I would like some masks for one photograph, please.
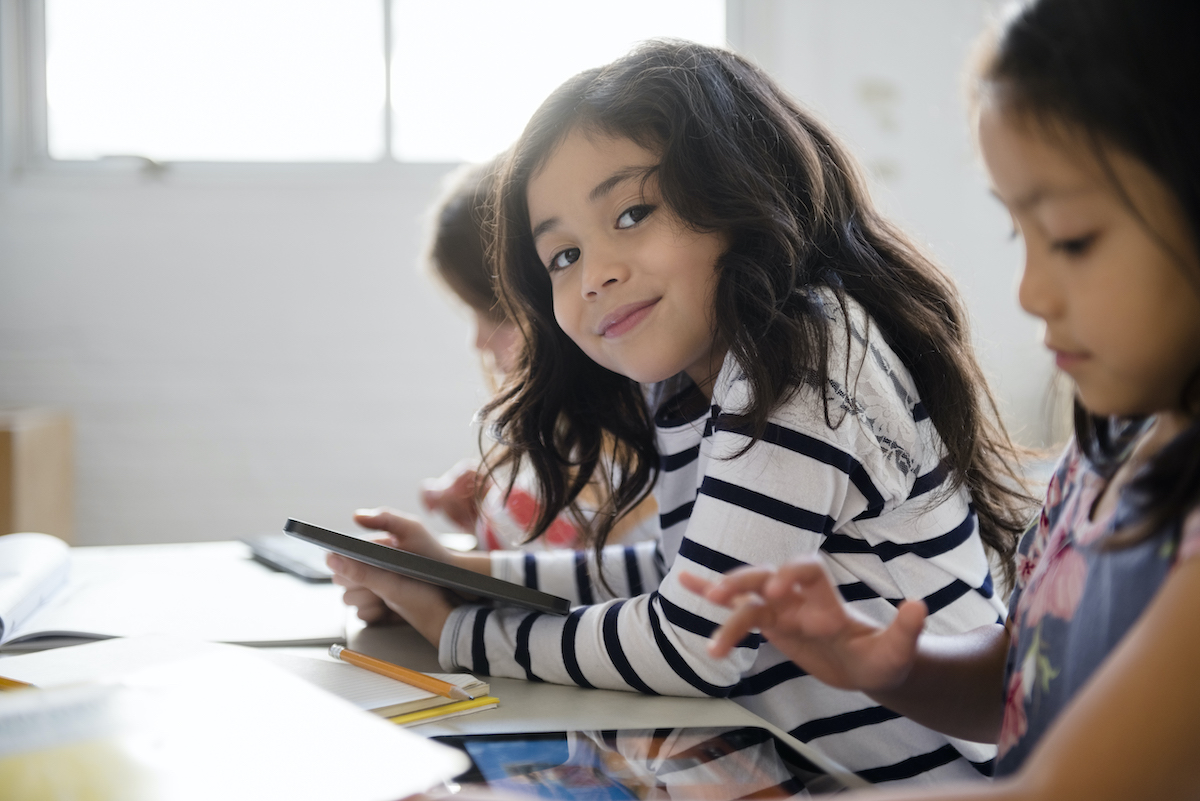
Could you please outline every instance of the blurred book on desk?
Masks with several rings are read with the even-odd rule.
[[[0,693],[0,796],[20,798],[86,798],[101,801],[161,801],[286,798],[290,801],[376,801],[424,792],[462,772],[470,763],[459,753],[406,732],[270,664],[250,648],[151,637],[113,640],[1,659],[0,666],[42,664],[34,673],[50,689],[21,689]],[[90,671],[103,677],[56,687],[73,672]]]
[[[32,651],[118,636],[170,633],[201,640],[249,645],[325,645],[345,642],[346,607],[341,601],[342,588],[329,584],[311,584],[253,561],[248,546],[240,542],[223,542],[66,548],[62,542],[46,535],[21,535],[41,538],[35,543],[10,539],[18,535],[0,536],[0,652]]]
[[[209,653],[242,651],[361,709],[401,725],[414,725],[494,708],[499,700],[489,695],[489,684],[468,673],[428,674],[461,687],[476,698],[466,701],[457,701],[328,657],[308,656],[275,649],[251,649],[166,635],[149,635],[137,637],[118,638],[37,652],[7,656],[0,660],[0,679],[14,680],[41,688],[50,688],[110,680],[150,665],[172,662]]]

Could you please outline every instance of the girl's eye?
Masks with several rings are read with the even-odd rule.
[[[1067,255],[1072,257],[1084,255],[1091,246],[1096,238],[1094,234],[1088,234],[1088,235],[1071,239],[1059,240],[1052,243],[1052,248]]]
[[[643,220],[651,214],[655,207],[648,205],[636,205],[624,211],[619,217],[616,224],[617,229],[630,228]]]
[[[554,272],[564,269],[579,259],[580,253],[579,248],[567,248],[553,255],[550,260],[548,267],[549,272]]]

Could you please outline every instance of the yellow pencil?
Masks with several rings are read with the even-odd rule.
[[[21,681],[0,676],[0,690],[4,690],[24,688],[33,687],[34,685]]]
[[[475,697],[456,685],[446,682],[423,673],[406,668],[353,651],[339,645],[331,645],[328,653],[335,658],[376,673],[451,699],[462,701],[473,700]]]
[[[465,713],[475,709],[497,707],[500,700],[493,696],[481,696],[469,701],[461,701],[427,709],[400,715],[389,718],[391,722],[402,726],[426,721],[446,718]]]

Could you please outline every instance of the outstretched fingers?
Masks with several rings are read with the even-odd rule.
[[[719,605],[733,610],[733,614],[712,634],[708,648],[709,653],[716,657],[722,657],[728,654],[745,635],[762,626],[764,616],[770,616],[771,610],[763,604],[761,591],[774,572],[772,567],[742,567],[730,572],[716,581],[710,581],[686,572],[680,574],[680,583],[687,589]]]
[[[708,586],[707,590],[701,593],[709,600],[722,606],[730,607],[736,598],[747,593],[761,594],[764,587],[775,572],[775,568],[768,566],[744,566],[731,571],[714,582],[705,582]]]

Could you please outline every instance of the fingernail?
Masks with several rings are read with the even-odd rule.
[[[355,515],[358,516],[372,517],[377,516],[379,512],[379,508],[369,509],[363,508],[355,511]]]

